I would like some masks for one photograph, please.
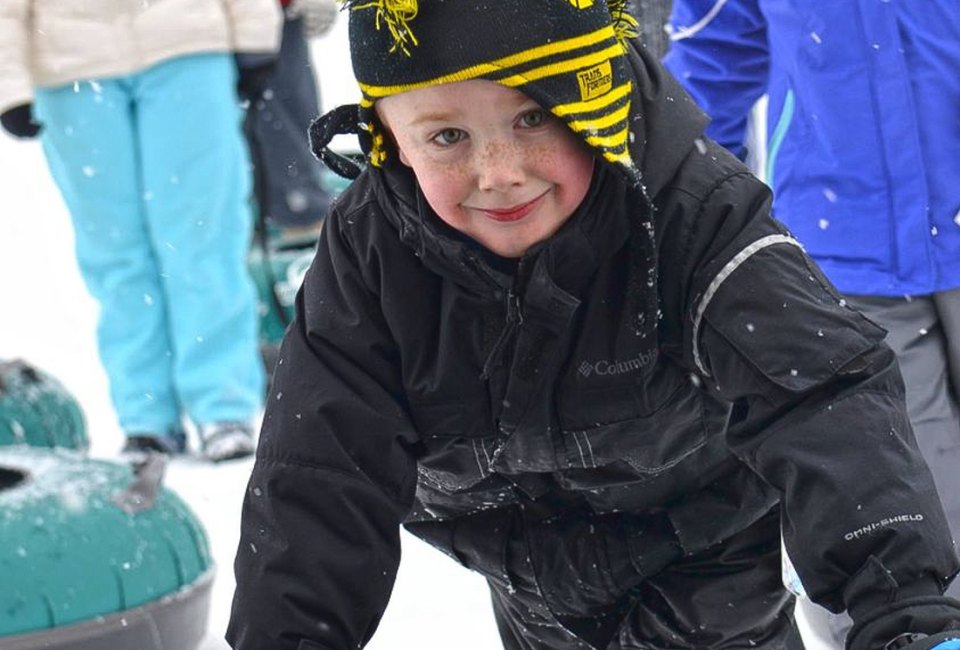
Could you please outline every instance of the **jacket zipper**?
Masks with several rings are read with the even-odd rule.
[[[523,321],[520,297],[510,289],[505,298],[506,317],[504,326],[497,340],[493,346],[484,363],[481,377],[484,381],[488,381],[495,367],[499,362],[505,347]]]

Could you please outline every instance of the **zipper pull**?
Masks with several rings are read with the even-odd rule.
[[[511,337],[523,320],[521,309],[520,298],[510,290],[506,297],[506,314],[504,326],[497,340],[494,344],[484,363],[481,375],[481,379],[485,380],[489,379],[494,368],[499,362],[504,348]]]
[[[523,315],[521,305],[521,300],[519,295],[510,290],[507,296],[507,312],[506,321],[507,325],[518,325],[523,323]]]

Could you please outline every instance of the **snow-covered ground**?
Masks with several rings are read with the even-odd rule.
[[[0,359],[23,358],[57,377],[84,407],[92,440],[92,456],[114,458],[123,440],[108,399],[106,378],[98,361],[93,343],[97,308],[80,280],[72,248],[74,242],[68,215],[49,174],[38,142],[20,142],[0,134]],[[380,650],[415,647],[419,650],[440,650],[454,646],[461,650],[493,650],[500,647],[484,582],[411,536],[403,534],[404,556],[391,604],[369,649]],[[175,460],[168,468],[166,482],[192,506],[206,528],[218,568],[208,634],[198,650],[224,650],[228,647],[222,638],[228,619],[233,588],[232,561],[238,540],[240,506],[252,462],[247,460],[212,466],[196,459],[186,458]],[[313,45],[325,108],[356,101],[358,94],[351,78],[344,20],[340,20],[332,33]]]

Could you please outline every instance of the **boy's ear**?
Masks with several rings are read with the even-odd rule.
[[[389,140],[393,147],[397,152],[398,158],[403,165],[413,168],[393,133],[390,125],[383,113],[379,104],[374,104],[375,115],[380,127],[384,134],[385,138]]]

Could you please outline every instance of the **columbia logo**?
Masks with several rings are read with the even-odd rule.
[[[614,376],[634,373],[639,371],[655,361],[656,357],[655,351],[644,351],[633,358],[622,360],[602,360],[591,362],[584,360],[578,367],[578,372],[585,378],[604,376]]]

